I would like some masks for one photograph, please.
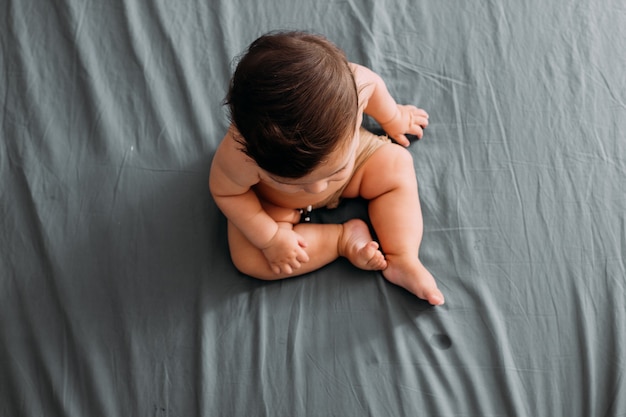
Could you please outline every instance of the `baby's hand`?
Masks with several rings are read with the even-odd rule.
[[[292,225],[284,223],[279,223],[279,228],[267,247],[261,249],[269,264],[272,271],[277,275],[282,273],[290,275],[300,268],[301,264],[309,261],[309,256],[305,251],[306,243],[302,237],[292,229]]]
[[[427,112],[412,105],[397,105],[398,111],[392,120],[380,125],[390,137],[403,146],[407,146],[411,143],[404,134],[411,134],[416,136],[421,139],[423,135],[423,131],[428,125],[428,116]]]

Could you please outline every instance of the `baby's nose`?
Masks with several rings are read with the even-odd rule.
[[[305,188],[305,191],[312,194],[316,194],[320,193],[324,191],[328,188],[328,182],[326,181],[319,181],[309,185]]]

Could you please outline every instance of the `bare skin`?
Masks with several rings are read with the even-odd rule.
[[[374,241],[365,222],[359,219],[354,219],[342,224],[301,224],[279,223],[281,227],[291,229],[300,234],[307,242],[307,251],[311,259],[292,270],[286,269],[277,273],[271,269],[262,253],[247,240],[233,225],[229,223],[229,240],[233,261],[240,271],[256,278],[267,280],[276,280],[292,277],[314,271],[326,265],[341,256],[346,258],[355,266],[364,270],[383,270],[388,266],[384,256],[380,250],[378,243]]]
[[[274,177],[262,170],[241,152],[232,136],[237,133],[231,129],[218,149],[212,166],[210,184],[215,201],[229,219],[228,231],[231,256],[236,267],[242,272],[257,278],[267,280],[282,279],[314,271],[342,256],[359,268],[367,270],[380,270],[386,279],[434,305],[444,304],[444,298],[433,277],[420,261],[418,255],[423,232],[423,226],[416,178],[411,155],[406,149],[395,144],[384,144],[357,170],[353,171],[358,135],[348,140],[348,144],[307,176],[297,180],[288,180]],[[376,119],[392,138],[405,147],[409,144],[405,133],[421,136],[429,121],[426,112],[413,106],[397,105],[378,76],[363,67],[353,66],[355,79],[360,87],[360,100],[363,111]],[[374,241],[365,223],[360,220],[351,220],[343,224],[298,224],[300,214],[296,209],[324,201],[344,184],[348,184],[341,195],[346,198],[362,197],[369,200],[369,215],[380,242]],[[358,120],[359,126],[363,117],[361,113]]]
[[[380,250],[380,246],[377,241],[373,241],[367,225],[361,219],[353,219],[343,224],[343,233],[339,236],[338,255],[345,257],[355,266],[364,270],[383,270],[387,268],[387,262],[384,256]]]
[[[434,278],[417,257],[423,233],[423,224],[415,176],[411,155],[399,146],[390,144],[379,149],[364,166],[361,180],[360,195],[369,200],[369,213],[374,229],[376,230],[388,264],[382,271],[384,277],[391,282],[404,288],[433,305],[440,305],[444,303],[444,296],[438,289]],[[380,172],[388,172],[382,178]]]

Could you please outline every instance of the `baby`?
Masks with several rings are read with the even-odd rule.
[[[359,268],[366,270],[380,270],[386,279],[434,305],[444,304],[444,298],[433,277],[418,258],[423,226],[417,183],[411,154],[404,148],[410,144],[405,134],[414,134],[420,139],[428,122],[428,113],[414,106],[397,104],[378,75],[365,67],[348,62],[343,52],[324,37],[302,32],[268,33],[252,43],[237,65],[226,99],[232,122],[213,159],[209,182],[215,202],[227,218],[230,253],[234,264],[242,273],[264,280],[282,279],[314,271],[342,256]],[[341,199],[360,197],[367,199],[370,220],[380,242],[374,241],[366,223],[359,219],[352,219],[343,224],[317,224],[300,222],[302,208],[336,207]],[[374,135],[361,127],[364,112],[373,117],[397,144],[384,137]]]

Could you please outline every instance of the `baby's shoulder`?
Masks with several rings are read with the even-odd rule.
[[[238,132],[232,125],[222,140],[215,153],[212,164],[212,170],[216,170],[220,171],[221,175],[228,178],[232,182],[245,187],[249,187],[259,182],[259,173],[260,169],[253,159],[246,155],[243,150],[243,146],[237,139]]]
[[[359,108],[362,110],[366,105],[376,86],[376,79],[377,75],[367,67],[353,63],[348,63],[352,71],[359,96]]]

